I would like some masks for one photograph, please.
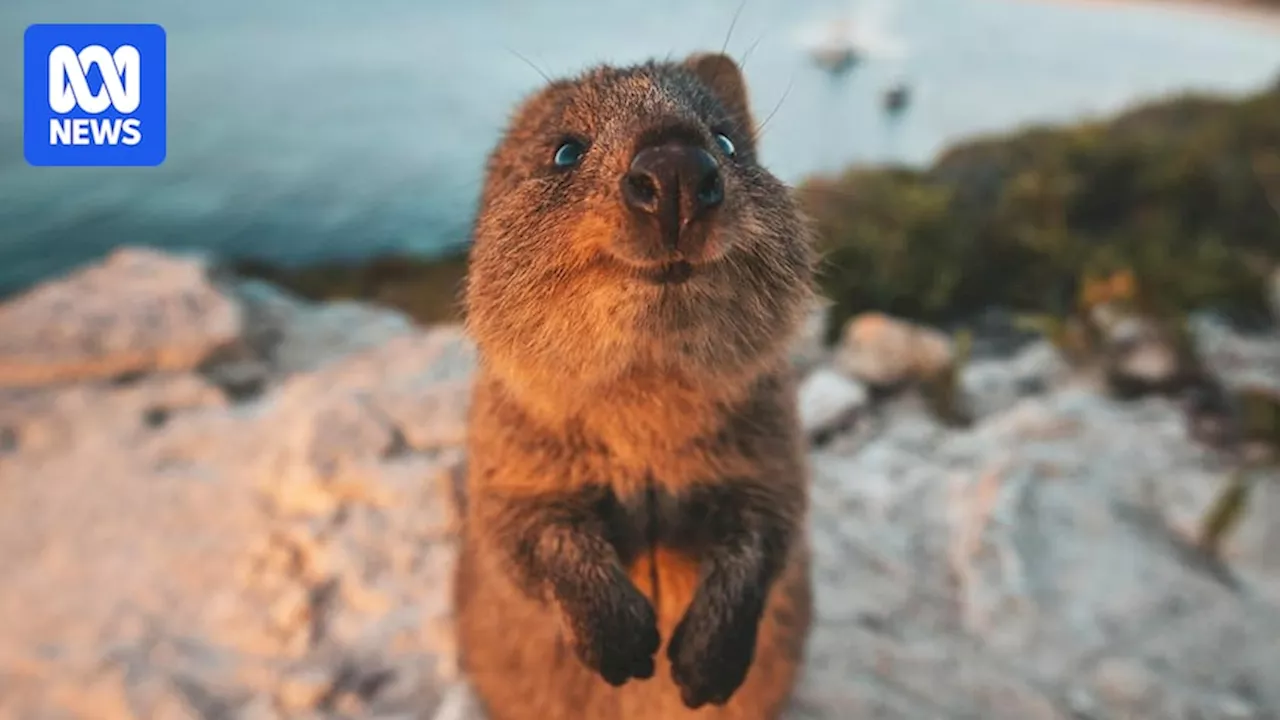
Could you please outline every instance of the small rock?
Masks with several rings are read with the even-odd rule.
[[[1155,339],[1140,342],[1124,350],[1116,362],[1113,370],[1128,379],[1154,386],[1164,384],[1174,379],[1180,369],[1178,359],[1171,347]]]
[[[1023,397],[1047,391],[1068,372],[1067,364],[1059,352],[1046,339],[1031,343],[1013,357],[999,359],[989,358],[968,363],[960,372],[960,382],[966,403],[977,417],[986,417],[1010,407]]]
[[[126,248],[115,251],[102,263],[40,286],[0,306],[0,386],[35,386],[90,379],[102,379],[137,373],[186,370],[198,366],[206,357],[237,340],[243,327],[240,306],[211,283],[205,261],[173,256],[142,248]]]
[[[887,387],[932,376],[950,366],[955,359],[951,339],[944,333],[879,313],[871,312],[855,316],[845,326],[835,362],[837,369],[852,377],[877,387]]]
[[[868,400],[868,393],[863,386],[832,370],[819,369],[810,374],[801,384],[799,390],[799,410],[802,426],[807,435],[811,437],[837,430],[854,416],[865,406]]]
[[[1106,375],[1113,389],[1127,395],[1134,395],[1165,388],[1178,381],[1184,370],[1182,360],[1167,333],[1151,319],[1122,311],[1108,305],[1100,305],[1092,310],[1094,322],[1103,336]]]
[[[1019,391],[1025,393],[1042,392],[1067,375],[1070,371],[1068,364],[1060,352],[1048,340],[1039,340],[1028,345],[1011,360],[1011,370]]]

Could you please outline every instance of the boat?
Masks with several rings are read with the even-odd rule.
[[[811,58],[818,66],[833,74],[841,74],[855,67],[864,58],[865,52],[857,41],[851,22],[846,18],[834,22],[825,37],[812,44],[810,51]]]

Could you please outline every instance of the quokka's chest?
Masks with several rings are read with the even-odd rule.
[[[608,537],[633,583],[651,602],[659,619],[660,630],[665,638],[670,635],[696,590],[707,542],[705,520],[696,504],[654,483],[647,484],[641,493],[620,497],[607,523]]]
[[[627,564],[639,557],[661,550],[695,555],[704,542],[699,525],[700,508],[686,498],[653,480],[646,480],[630,485],[622,492],[615,490],[610,493],[610,499],[600,509],[607,540],[614,546],[623,562]]]

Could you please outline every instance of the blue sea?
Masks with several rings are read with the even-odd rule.
[[[430,255],[465,245],[484,158],[516,101],[551,76],[575,72],[595,62],[622,63],[723,47],[744,61],[758,116],[770,116],[763,141],[763,160],[788,182],[855,162],[925,163],[954,141],[1026,125],[1103,116],[1142,100],[1188,90],[1241,94],[1275,81],[1280,72],[1280,22],[1176,7],[1002,0],[886,0],[856,3],[813,0],[466,0],[219,0],[213,3],[153,0],[3,0],[0,8],[0,177],[0,295],[100,257],[118,244],[145,244],[287,263],[359,258],[395,250]],[[34,22],[158,22],[168,30],[168,160],[158,168],[32,168],[21,155],[21,32]],[[869,56],[850,73],[836,78],[814,66],[809,47],[841,19],[850,20]],[[895,119],[882,110],[882,93],[900,81],[912,88],[911,106]]]

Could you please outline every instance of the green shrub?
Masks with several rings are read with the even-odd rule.
[[[1173,315],[1199,308],[1214,308],[1243,317],[1260,317],[1265,310],[1264,277],[1280,260],[1280,217],[1272,205],[1280,195],[1280,94],[1271,91],[1238,100],[1183,96],[1142,107],[1109,121],[1062,128],[1032,128],[1007,137],[984,139],[954,147],[927,170],[853,168],[838,175],[810,178],[797,188],[801,202],[814,220],[824,258],[819,281],[834,304],[830,339],[850,314],[877,309],[926,322],[960,321],[994,305],[1025,313],[1063,314],[1071,310],[1082,278],[1132,270],[1154,310]]]

